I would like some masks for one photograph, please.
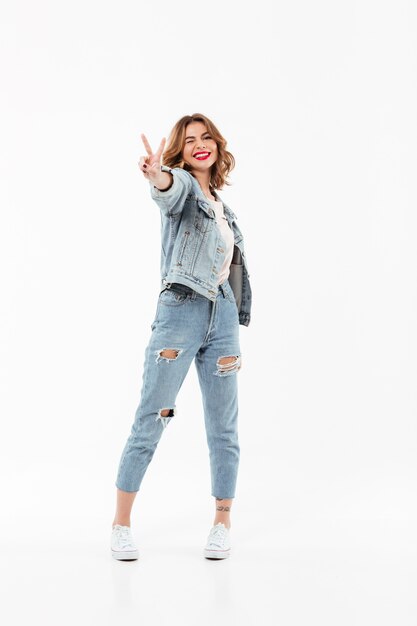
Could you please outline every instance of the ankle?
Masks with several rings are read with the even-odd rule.
[[[117,525],[128,526],[129,528],[131,524],[130,521],[130,520],[114,520],[112,524],[112,528]]]
[[[230,529],[231,525],[230,520],[219,519],[215,519],[214,521],[214,525],[219,524],[217,523],[222,523],[224,524],[226,528]]]

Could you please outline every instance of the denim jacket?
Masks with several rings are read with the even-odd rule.
[[[172,173],[173,179],[171,187],[165,191],[158,190],[149,180],[151,196],[161,209],[161,291],[175,282],[184,284],[213,301],[216,301],[218,276],[223,263],[225,252],[225,243],[216,222],[215,214],[195,177],[180,167],[173,168],[161,164],[161,170]],[[215,191],[215,199],[223,202],[225,216],[234,234],[234,253],[230,267],[229,282],[234,294],[238,309],[239,324],[249,326],[252,295],[242,233],[236,223],[237,217]]]

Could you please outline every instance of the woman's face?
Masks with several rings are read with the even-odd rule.
[[[216,142],[207,131],[206,126],[201,122],[191,122],[186,126],[185,141],[182,156],[184,161],[191,166],[192,170],[203,171],[209,170],[217,159],[218,155],[218,151]]]

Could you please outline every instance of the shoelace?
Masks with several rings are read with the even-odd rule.
[[[132,540],[129,527],[124,527],[126,528],[115,528],[115,531],[117,535],[117,539],[120,544],[121,548],[129,547],[129,546],[133,547]]]
[[[218,547],[222,547],[224,541],[226,536],[226,528],[223,527],[219,525],[216,525],[211,531],[209,537],[209,542],[214,545],[217,545]]]

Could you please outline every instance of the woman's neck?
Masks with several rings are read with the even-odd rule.
[[[216,200],[210,189],[210,177],[209,172],[194,172],[193,173],[199,184],[202,191],[207,198],[211,199]]]

